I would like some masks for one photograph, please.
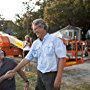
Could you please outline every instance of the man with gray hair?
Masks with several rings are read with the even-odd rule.
[[[32,28],[34,32],[37,36],[38,37],[33,43],[29,52],[26,57],[22,60],[16,68],[11,71],[8,72],[7,75],[10,74],[11,74],[12,77],[16,72],[17,71],[28,63],[34,58],[36,58],[37,62],[37,68],[38,74],[37,81],[36,85],[35,90],[60,90],[60,89],[62,74],[65,62],[64,58],[66,57],[66,48],[64,44],[61,39],[58,38],[53,35],[52,35],[48,33],[47,32],[48,28],[45,22],[41,19],[37,19],[32,22]]]

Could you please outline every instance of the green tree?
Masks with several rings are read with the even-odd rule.
[[[72,25],[77,26],[85,30],[90,28],[90,21],[89,17],[90,19],[90,13],[89,15],[90,9],[90,3],[86,2],[83,2],[83,0],[52,0],[54,1],[47,2],[47,3],[44,10],[44,20],[48,23],[50,27],[50,31],[48,32],[54,32],[61,28],[62,28],[69,24]]]
[[[25,7],[26,11],[21,18],[20,15],[15,15],[17,16],[16,23],[20,28],[21,30],[22,28],[21,32],[22,30],[22,35],[28,34],[33,38],[37,37],[34,35],[36,34],[33,34],[31,26],[32,21],[37,18],[43,18],[44,5],[40,3],[42,2],[38,1],[32,6],[34,7],[30,6],[30,3],[33,1],[31,0],[28,2],[23,2],[23,4]],[[38,6],[41,5],[41,7],[39,8],[42,8],[37,11],[35,11],[35,7],[37,4]]]
[[[48,32],[56,32],[54,31],[58,30],[63,27],[67,25],[67,12],[66,14],[67,10],[67,2],[65,0],[61,1],[63,0],[59,1],[61,0],[55,0],[52,2],[48,2],[44,10],[45,10],[44,13],[44,19],[48,24],[50,27],[50,31]]]

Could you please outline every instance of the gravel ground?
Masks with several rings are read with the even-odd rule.
[[[76,65],[67,67],[64,69],[63,77],[61,90],[90,90],[90,67],[89,69],[90,65],[90,60],[87,61],[83,64]]]
[[[67,67],[64,68],[63,77],[62,78],[62,82],[61,89],[59,90],[90,90],[90,60],[87,60],[87,62],[86,60],[84,64],[75,65]],[[31,62],[32,70],[35,71],[36,71],[35,66],[36,68],[36,63],[35,62]],[[35,84],[36,80],[34,78],[34,82],[32,79],[32,83],[34,83],[33,87],[34,85],[35,87]],[[20,58],[15,58],[15,59],[20,61],[22,59]],[[31,89],[29,90],[33,90],[35,89]]]
[[[90,60],[87,60],[87,62],[86,60],[84,64],[80,64],[67,67],[65,67],[63,75],[62,82],[61,90],[90,90],[90,67],[89,69],[90,65]],[[35,65],[34,63],[33,65]]]

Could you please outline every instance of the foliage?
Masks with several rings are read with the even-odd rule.
[[[21,18],[18,14],[17,17],[19,18],[16,19],[16,23],[22,30],[22,35],[25,36],[23,35],[28,34],[34,39],[36,38],[36,36],[32,31],[31,24],[34,19],[39,18],[43,18],[43,4],[40,10],[36,11],[34,11],[35,7],[32,8],[32,6],[28,5],[33,1],[31,0],[28,2],[23,2],[24,5],[26,5],[26,14],[25,12]],[[38,1],[34,4],[37,5],[41,5]]]
[[[83,28],[88,29],[90,26],[89,21],[90,23],[90,20],[87,19],[90,17],[88,12],[89,10],[89,4],[87,3],[83,3],[83,1],[81,0],[53,0],[53,2],[48,2],[45,8],[44,14],[44,18],[45,20],[49,25],[51,29],[50,33],[51,32],[52,32],[56,31],[61,28],[64,27],[69,24],[75,26],[77,26],[83,29]]]
[[[66,8],[67,4],[67,3],[63,1],[62,4],[60,1],[57,1],[53,2],[49,2],[45,8],[44,17],[45,21],[49,24],[50,28],[52,31],[49,32],[51,32],[55,31],[61,28],[62,28],[62,27],[67,25],[66,19],[67,15],[64,11],[66,11],[67,7]],[[62,25],[62,26],[61,27],[61,25]]]
[[[34,39],[36,39],[36,37],[34,33],[32,31],[31,25],[33,20],[39,18],[40,18],[44,19],[47,24],[48,24],[49,28],[49,32],[51,33],[56,31],[68,25],[71,25],[79,27],[82,29],[83,29],[84,34],[86,33],[89,28],[90,30],[90,5],[89,0],[35,0],[37,1],[33,3],[31,2],[34,0],[29,0],[28,2],[24,2],[22,3],[25,7],[26,12],[21,16],[18,14],[16,14],[16,17],[15,26],[11,25],[10,22],[8,26],[11,27],[14,32],[16,32],[16,35],[20,36],[18,37],[22,39],[23,39],[26,34],[28,34]],[[36,11],[35,10],[35,6],[39,6],[41,8]],[[0,16],[0,20],[2,18],[1,14]],[[2,28],[3,27],[0,27],[0,31]],[[32,3],[32,6],[31,4]]]

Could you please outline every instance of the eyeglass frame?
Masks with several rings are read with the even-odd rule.
[[[35,34],[35,31],[39,28],[41,27],[37,26],[37,28],[33,29],[32,29]]]

